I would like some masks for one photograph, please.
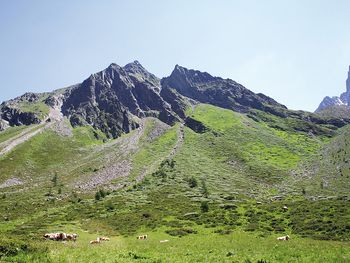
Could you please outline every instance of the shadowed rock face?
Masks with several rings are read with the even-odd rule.
[[[43,121],[43,117],[19,106],[38,102],[43,103],[52,108],[61,108],[63,115],[67,117],[73,126],[89,125],[104,132],[109,138],[115,138],[138,127],[141,118],[148,117],[155,117],[164,122],[171,125],[178,121],[184,122],[190,127],[199,132],[204,132],[206,128],[186,117],[185,110],[199,103],[206,103],[240,112],[246,113],[254,118],[257,109],[266,112],[279,116],[298,119],[319,124],[329,124],[339,128],[348,123],[350,119],[326,118],[310,113],[299,111],[291,111],[271,98],[263,94],[256,94],[233,80],[212,76],[207,73],[189,69],[176,65],[170,76],[161,80],[146,70],[137,60],[122,67],[114,63],[104,70],[94,74],[81,83],[55,92],[43,94],[27,93],[20,97],[0,105],[0,130],[9,126],[34,124]],[[350,79],[346,82],[350,91]]]
[[[229,79],[223,79],[218,77],[214,77],[207,73],[194,70],[190,70],[180,66],[176,65],[171,75],[161,80],[162,89],[174,89],[180,94],[202,103],[206,103],[240,112],[247,112],[252,108],[273,112],[272,107],[287,109],[284,105],[278,103],[274,100],[262,94],[256,94],[234,81]]]
[[[32,93],[26,93],[21,96],[6,102],[3,102],[0,106],[0,130],[4,129],[8,126],[15,126],[26,125],[37,124],[41,122],[40,116],[35,113],[31,112],[24,112],[20,110],[22,109],[15,107],[20,103],[26,102],[29,103],[33,103],[37,102],[39,98],[38,94]]]
[[[140,118],[148,116],[153,116],[158,118],[168,124],[172,124],[179,119],[172,110],[170,105],[162,99],[159,93],[160,89],[160,82],[158,78],[144,69],[139,62],[136,61],[122,67],[112,63],[107,69],[92,75],[81,84],[74,89],[67,95],[62,107],[64,115],[68,116],[73,126],[82,125],[90,125],[101,130],[110,137],[118,137],[121,133],[130,131],[138,126],[135,116]]]

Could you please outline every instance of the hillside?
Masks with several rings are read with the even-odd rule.
[[[79,84],[61,90],[43,94],[27,94],[1,105],[1,114],[4,125],[0,137],[0,212],[0,259],[12,262],[93,262],[101,260],[105,262],[165,262],[172,253],[171,262],[259,262],[285,262],[293,257],[296,262],[347,262],[350,258],[348,251],[350,236],[349,178],[350,168],[348,164],[348,120],[337,116],[325,117],[302,111],[292,111],[265,95],[254,93],[234,81],[177,66],[170,76],[161,80],[147,71],[137,61],[123,67],[113,64]],[[42,240],[43,232],[77,232],[80,236],[76,244]],[[92,248],[87,242],[100,234],[112,237],[111,243]],[[275,237],[288,234],[293,237],[289,244],[276,244]],[[149,233],[149,240],[140,243],[134,236]],[[263,244],[261,249],[252,248],[254,241]],[[160,244],[159,240],[171,240],[166,244]]]

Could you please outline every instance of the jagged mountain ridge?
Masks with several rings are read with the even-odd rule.
[[[317,111],[314,112],[319,113],[328,108],[332,108],[327,112],[332,115],[336,115],[337,110],[339,109],[339,111],[344,112],[344,110],[343,109],[350,106],[350,67],[349,65],[348,76],[346,82],[346,91],[344,92],[339,96],[331,96],[333,97],[326,96],[321,102],[319,106],[316,110]]]
[[[208,73],[190,69],[177,65],[169,77],[160,79],[145,69],[137,60],[122,67],[114,63],[105,69],[92,75],[81,83],[50,93],[35,94],[29,93],[10,101],[2,103],[0,107],[0,130],[10,126],[37,124],[44,121],[51,121],[48,117],[49,108],[59,104],[63,115],[67,117],[73,127],[88,125],[103,132],[110,138],[115,138],[136,128],[140,125],[140,119],[147,117],[155,117],[168,124],[172,125],[177,122],[181,121],[185,122],[186,117],[186,110],[197,103],[206,103],[243,113],[247,113],[251,116],[255,115],[257,110],[269,113],[284,118],[293,118],[319,124],[333,125],[335,129],[349,123],[343,120],[324,118],[310,113],[290,111],[283,105],[263,94],[256,94],[235,81],[212,76]]]

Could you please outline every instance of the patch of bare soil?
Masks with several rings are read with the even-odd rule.
[[[23,183],[20,179],[16,178],[11,178],[5,181],[1,184],[0,185],[0,189],[9,187],[13,186],[22,185]]]
[[[120,187],[118,186],[110,185],[111,181],[119,178],[126,177],[130,174],[132,167],[130,156],[138,150],[138,143],[144,131],[144,123],[142,123],[138,129],[130,134],[119,138],[112,143],[106,144],[100,147],[96,152],[105,151],[109,151],[109,153],[103,156],[102,162],[104,163],[104,167],[93,174],[89,176],[85,176],[79,179],[74,183],[74,187],[84,191],[93,189],[103,185],[112,190]]]

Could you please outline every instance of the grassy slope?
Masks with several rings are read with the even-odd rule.
[[[217,187],[219,192],[225,190],[255,194],[261,197],[265,197],[269,195],[282,194],[292,189],[277,189],[282,181],[290,177],[290,171],[298,168],[301,161],[314,158],[318,153],[327,138],[310,136],[305,133],[299,133],[270,128],[264,123],[256,122],[241,114],[207,105],[199,105],[192,117],[200,121],[209,128],[210,132],[202,134],[197,134],[186,128],[185,139],[185,144],[182,152],[176,158],[179,169],[186,176],[197,176],[197,179],[204,178],[210,182],[212,187]],[[259,187],[262,183],[266,188]]]
[[[102,146],[86,128],[75,129],[73,138],[63,138],[49,132],[37,136],[0,160],[1,180],[15,175],[24,179],[29,175],[43,187],[23,192],[8,192],[0,204],[0,210],[10,221],[1,220],[0,231],[10,233],[16,237],[15,243],[29,235],[32,239],[33,253],[17,256],[13,261],[30,256],[42,257],[38,261],[68,262],[72,260],[102,259],[106,262],[132,262],[136,260],[143,262],[161,262],[169,259],[173,262],[200,262],[218,259],[224,262],[265,259],[269,262],[287,261],[294,262],[347,262],[350,256],[343,251],[349,247],[348,243],[312,240],[297,237],[313,237],[319,239],[350,239],[349,212],[347,201],[337,200],[314,202],[291,196],[283,202],[266,202],[259,206],[251,197],[263,199],[279,194],[301,194],[299,182],[289,172],[300,169],[301,162],[313,162],[324,145],[330,140],[322,135],[317,137],[288,129],[289,121],[279,120],[286,129],[275,129],[263,122],[257,122],[243,115],[208,105],[198,105],[192,117],[204,123],[211,130],[203,134],[198,134],[187,128],[184,129],[184,144],[178,151],[172,162],[163,162],[175,144],[177,125],[153,141],[148,140],[150,130],[156,125],[153,121],[147,124],[146,134],[140,139],[140,149],[130,156],[133,163],[132,177],[125,179],[134,183],[129,187],[112,193],[100,201],[93,201],[93,194],[75,193],[68,186],[73,177],[88,175],[104,160],[99,158],[112,151],[118,153],[117,146]],[[75,247],[60,244],[44,243],[38,241],[40,234],[49,231],[78,231],[82,237]],[[95,238],[97,234],[125,236],[113,238],[113,242],[91,250],[86,241]],[[182,228],[197,229],[198,233],[180,238],[170,236],[164,232],[169,229],[177,234]],[[59,176],[59,184],[63,184],[63,195],[57,194],[58,188],[51,185],[52,171],[56,171]],[[287,244],[275,242],[275,236],[290,233],[295,240]],[[133,235],[149,232],[150,240],[143,243],[135,242]],[[141,182],[135,183],[134,179],[145,171],[150,174]],[[201,202],[209,202],[209,212],[202,213]],[[49,199],[44,194],[51,190],[54,197],[63,198],[58,200]],[[216,229],[228,233],[233,230],[233,234],[225,235],[215,234]],[[172,239],[169,243],[159,245],[159,239]],[[289,210],[286,214],[281,208],[284,204],[288,204]],[[196,182],[195,186],[189,184],[191,178]],[[83,166],[76,166],[81,159]],[[10,190],[21,189],[21,185]],[[34,261],[26,258],[23,262]],[[225,256],[231,251],[233,256]],[[256,241],[263,245],[255,246]],[[44,251],[47,244],[49,252]]]
[[[43,243],[49,247],[50,252],[47,254],[43,252],[38,252],[34,254],[20,254],[15,257],[6,258],[11,262],[107,262],[209,262],[258,262],[258,260],[266,260],[261,262],[267,262],[271,263],[284,262],[318,262],[331,263],[335,262],[344,263],[350,261],[350,255],[347,243],[318,241],[307,239],[296,238],[288,242],[277,242],[274,235],[267,238],[262,238],[254,234],[236,231],[228,235],[222,235],[213,233],[210,229],[205,229],[201,227],[197,227],[198,233],[188,236],[180,238],[174,237],[170,237],[162,231],[152,232],[149,233],[149,239],[145,241],[140,241],[133,237],[112,237],[110,241],[95,246],[89,245],[89,241],[95,239],[96,235],[80,231],[78,231],[79,237],[79,241],[75,243],[70,243],[64,244],[57,242],[42,242],[36,247],[41,247]],[[161,243],[158,241],[168,239],[168,243]]]
[[[23,125],[23,126],[19,126],[11,127],[7,129],[4,131],[0,132],[0,143],[2,143],[9,139],[10,139],[18,135],[23,131],[29,127]]]
[[[350,127],[347,126],[341,129],[339,136],[334,138],[323,148],[319,157],[309,164],[309,166],[304,168],[306,176],[303,177],[306,192],[311,195],[332,196],[342,195],[346,196],[349,195],[350,173]]]

